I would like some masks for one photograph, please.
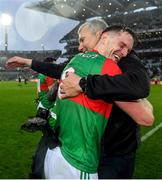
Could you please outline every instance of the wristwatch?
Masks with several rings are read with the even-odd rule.
[[[86,77],[82,77],[79,82],[79,86],[80,86],[83,92],[86,92],[87,84],[87,78]]]

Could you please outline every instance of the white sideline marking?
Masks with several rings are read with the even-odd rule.
[[[162,122],[154,128],[143,136],[142,135],[141,142],[144,142],[147,138],[151,136],[162,127]]]

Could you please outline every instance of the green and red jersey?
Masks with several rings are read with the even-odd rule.
[[[60,130],[59,139],[61,143],[61,151],[64,157],[71,165],[80,170],[85,172],[92,173],[96,173],[99,161],[100,147],[101,138],[105,129],[112,108],[112,104],[109,104],[101,100],[94,100],[90,99],[83,93],[82,93],[76,97],[62,100],[57,98],[55,105],[52,111],[52,116],[56,121],[56,125],[60,125]],[[81,53],[75,56],[71,61],[65,68],[62,75],[62,79],[66,78],[66,73],[70,71],[73,72],[82,77],[86,76],[89,74],[105,74],[114,75],[122,73],[116,63],[111,60],[104,57],[96,52],[87,52],[85,53]]]
[[[54,79],[46,76],[42,74],[39,74],[38,77],[38,81],[37,85],[38,91],[38,95],[39,99],[44,107],[48,109],[50,109],[52,107],[53,103],[48,100],[47,95],[47,94],[49,90],[49,86],[53,85],[54,81]]]

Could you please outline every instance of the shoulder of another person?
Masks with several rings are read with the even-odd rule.
[[[131,51],[130,54],[129,54],[125,57],[120,60],[118,64],[120,65],[118,66],[122,65],[127,64],[137,64],[142,65],[140,58],[139,58],[135,52],[136,51]]]
[[[129,72],[133,71],[133,72],[137,71],[137,72],[141,71],[139,72],[145,72],[146,70],[143,64],[139,61],[135,59],[133,59],[129,58],[131,59],[127,58],[125,59],[121,59],[119,63],[118,64],[120,68],[121,68],[123,72],[129,71]]]
[[[107,58],[104,64],[104,66],[102,70],[103,75],[104,74],[108,74],[111,75],[120,74],[121,72],[121,70],[117,63],[111,59]]]
[[[40,73],[39,72],[38,77],[43,78],[47,77],[43,74]]]

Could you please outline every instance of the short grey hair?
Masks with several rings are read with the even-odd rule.
[[[89,20],[84,23],[80,26],[78,30],[78,35],[82,29],[87,26],[91,31],[93,33],[95,33],[99,31],[104,31],[108,26],[108,25],[104,20],[96,18],[96,19]]]

